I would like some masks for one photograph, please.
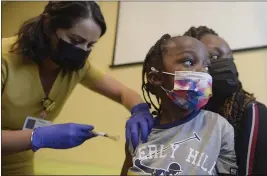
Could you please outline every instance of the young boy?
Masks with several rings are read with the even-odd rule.
[[[183,36],[172,37],[165,33],[149,51],[144,62],[143,69],[143,84],[142,89],[147,92],[150,102],[157,111],[157,116],[155,119],[155,126],[152,130],[146,143],[139,143],[136,148],[132,145],[126,144],[126,158],[120,175],[213,175],[224,174],[235,175],[237,171],[236,160],[234,149],[234,131],[232,126],[222,117],[215,113],[201,109],[208,101],[212,93],[212,79],[209,73],[209,54],[205,46],[199,41],[194,38]],[[154,94],[159,104],[159,108],[154,104],[149,95]]]

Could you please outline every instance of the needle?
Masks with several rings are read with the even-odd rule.
[[[95,135],[100,136],[106,137],[114,141],[119,141],[120,136],[118,135],[112,136],[114,135],[108,135],[107,133],[103,132],[94,132]]]

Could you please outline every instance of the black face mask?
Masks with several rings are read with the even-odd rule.
[[[51,57],[52,60],[59,66],[67,71],[76,71],[84,67],[86,61],[91,51],[92,50],[86,51],[85,50],[75,47],[74,45],[67,42],[61,39],[59,39],[56,50],[52,52]]]
[[[239,80],[238,79],[238,74],[236,66],[233,60],[233,58],[218,58],[220,59],[212,60],[211,61],[211,67],[210,72],[212,76],[213,80],[213,93],[219,95],[226,97],[232,96],[234,92],[236,92],[237,91],[240,84]]]

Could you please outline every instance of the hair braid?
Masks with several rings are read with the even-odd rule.
[[[153,67],[159,70],[160,72],[162,69],[162,53],[164,52],[164,48],[163,44],[169,39],[171,39],[171,36],[168,34],[164,34],[156,43],[156,44],[152,46],[146,56],[143,64],[142,77],[142,90],[145,101],[149,104],[153,104],[152,105],[159,114],[160,110],[160,107],[157,107],[152,100],[150,94],[154,94],[152,85],[148,83],[146,78],[147,74],[151,71],[151,67]],[[160,98],[156,95],[155,94],[158,104],[160,103]],[[147,100],[146,96],[148,96],[149,100],[149,103]]]
[[[188,31],[184,33],[184,36],[189,36],[197,39],[200,40],[204,35],[209,34],[215,35],[218,36],[218,35],[215,31],[211,29],[206,27],[207,26],[199,26],[198,28],[194,27],[191,27]]]
[[[253,94],[251,94],[247,92],[241,88],[240,90],[234,93],[232,97],[226,99],[223,106],[222,111],[219,113],[221,114],[228,119],[228,120],[234,127],[236,134],[239,134],[241,121],[243,114],[249,103],[256,101],[256,99]]]

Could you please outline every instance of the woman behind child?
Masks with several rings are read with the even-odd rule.
[[[172,37],[165,33],[150,50],[147,55],[143,65],[143,84],[142,88],[147,94],[151,103],[157,111],[157,116],[155,119],[155,125],[150,134],[147,143],[139,143],[136,148],[130,144],[126,144],[126,158],[122,170],[121,175],[142,175],[146,174],[151,175],[202,175],[235,174],[237,169],[234,148],[234,132],[233,128],[224,118],[217,114],[206,110],[200,110],[208,101],[211,96],[212,78],[208,73],[210,64],[209,59],[209,54],[205,46],[199,41],[193,38],[185,36],[180,36]],[[159,104],[158,108],[151,100],[150,94],[155,95]]]

